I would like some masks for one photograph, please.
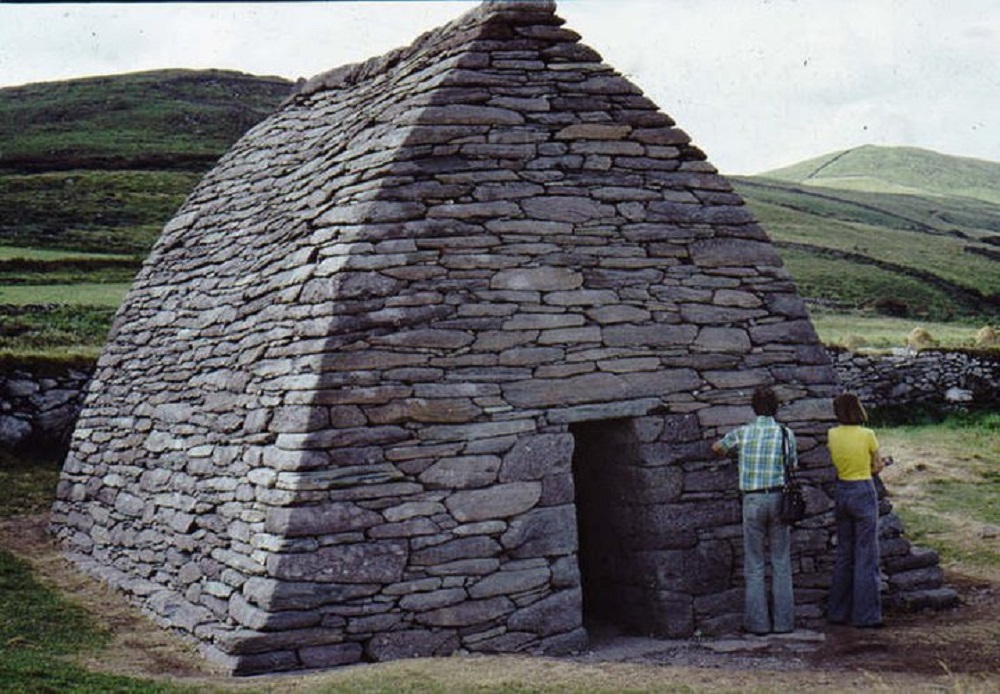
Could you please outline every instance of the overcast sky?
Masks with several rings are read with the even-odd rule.
[[[948,154],[1000,161],[1000,0],[588,0],[560,0],[557,11],[608,63],[628,77],[686,130],[723,174],[755,173],[862,144],[921,147]],[[212,3],[7,3],[0,0],[0,86],[164,68],[218,68],[291,78],[306,77],[410,43],[421,33],[453,19],[479,3],[463,0]]]

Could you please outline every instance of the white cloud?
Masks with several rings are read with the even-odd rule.
[[[964,0],[960,4],[927,0],[561,0],[557,12],[614,67],[634,81],[696,141],[724,173],[752,173],[860,144],[910,145],[1000,161],[1000,137],[995,113],[1000,102],[1000,4],[995,0]],[[0,4],[0,86],[169,67],[236,69],[255,74],[305,77],[380,54],[454,18],[478,3],[469,1],[428,2]]]
[[[473,2],[367,2],[209,3],[7,4],[0,2],[0,86],[130,71],[178,67],[236,69],[255,74],[273,74],[293,78],[308,77],[348,62],[359,61],[412,41],[420,33],[444,23],[477,4]]]
[[[777,0],[734,3],[723,0],[682,1],[657,4],[660,21],[650,22],[652,14],[632,15],[609,4],[599,22],[621,28],[612,36],[596,24],[583,34],[608,43],[603,51],[611,64],[626,65],[650,96],[685,127],[723,171],[754,172],[865,143],[920,146],[954,154],[1000,160],[1000,140],[994,114],[1000,99],[1000,74],[994,67],[1000,59],[1000,3],[987,0],[942,5],[932,0]],[[631,47],[618,37],[640,37],[641,47]]]

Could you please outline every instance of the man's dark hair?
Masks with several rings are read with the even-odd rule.
[[[771,387],[760,387],[754,391],[752,398],[752,406],[755,413],[759,416],[773,416],[777,413],[779,405],[779,398]]]

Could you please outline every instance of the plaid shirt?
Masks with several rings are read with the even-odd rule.
[[[721,439],[720,444],[726,452],[738,449],[739,455],[739,485],[742,492],[782,486],[784,479],[782,441],[782,427],[770,416],[758,416],[755,421],[730,431]],[[787,429],[790,466],[794,469],[798,464],[795,436],[791,429]]]

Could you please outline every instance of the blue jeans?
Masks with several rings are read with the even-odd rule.
[[[794,600],[790,553],[790,527],[780,520],[779,513],[781,496],[780,492],[744,494],[742,508],[744,551],[745,601],[744,627],[747,631],[760,634],[772,632],[784,633],[794,631]],[[765,545],[769,545],[772,575],[773,623],[769,609],[766,587]]]
[[[837,551],[832,584],[828,599],[827,618],[834,623],[850,623],[856,626],[866,626],[881,623],[882,619],[879,570],[878,521],[878,502],[876,490],[871,480],[837,481],[835,509],[837,540]]]

